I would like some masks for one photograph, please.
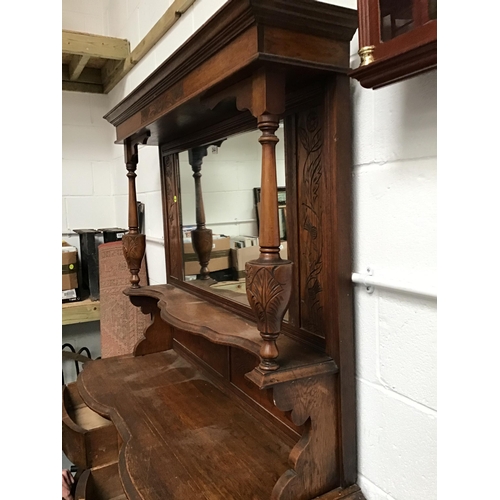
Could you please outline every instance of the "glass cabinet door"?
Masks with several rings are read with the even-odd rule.
[[[437,66],[437,0],[358,0],[360,67],[351,72],[351,76],[359,80],[362,86],[369,88],[377,88],[409,77]]]

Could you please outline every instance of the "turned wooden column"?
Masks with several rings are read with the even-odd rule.
[[[135,180],[138,161],[138,144],[147,142],[148,133],[135,140],[129,139],[125,140],[125,159],[127,172],[129,197],[128,202],[128,219],[129,231],[122,237],[124,255],[131,274],[130,280],[132,288],[139,288],[140,278],[139,273],[145,252],[145,235],[139,233],[138,220],[136,187]]]
[[[257,325],[263,341],[260,351],[261,362],[259,366],[260,370],[269,371],[280,368],[276,360],[278,353],[276,342],[281,330],[282,321],[289,303],[292,284],[292,262],[280,259],[280,247],[275,147],[279,139],[274,135],[279,125],[279,116],[274,114],[263,114],[258,117],[258,128],[263,132],[259,140],[262,146],[262,164],[261,185],[260,228],[259,232],[260,254],[258,260],[246,262],[246,286],[248,299],[257,320]]]
[[[196,229],[191,232],[192,244],[200,265],[200,271],[201,279],[205,280],[210,278],[208,266],[210,259],[213,243],[212,230],[206,228],[206,223],[201,182],[201,171],[203,159],[207,154],[208,146],[203,146],[190,149],[188,150],[189,162],[192,168],[195,185],[196,215]]]

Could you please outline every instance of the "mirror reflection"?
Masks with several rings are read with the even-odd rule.
[[[259,243],[258,239],[262,149],[258,140],[262,132],[255,130],[230,137],[219,143],[206,147],[194,148],[179,154],[181,206],[184,270],[184,280],[215,294],[248,305],[245,286],[245,262],[259,258]],[[277,203],[279,208],[281,249],[281,258],[287,259],[285,169],[283,122],[276,133],[279,140],[276,147],[277,181],[279,187]]]

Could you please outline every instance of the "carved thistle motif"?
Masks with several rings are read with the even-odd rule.
[[[139,284],[140,280],[139,273],[145,252],[145,235],[136,233],[126,233],[122,239],[124,255],[131,274],[130,280],[132,288],[140,288]]]
[[[301,192],[300,225],[305,234],[302,245],[303,261],[307,267],[302,270],[303,275],[301,295],[303,302],[302,326],[315,333],[321,333],[323,324],[323,310],[320,295],[323,290],[320,279],[323,265],[321,243],[321,235],[318,229],[321,225],[320,221],[321,213],[321,180],[323,173],[322,157],[323,137],[323,130],[320,125],[321,121],[317,110],[313,109],[301,118],[298,132],[300,144],[303,150],[300,155],[302,165],[301,172]]]
[[[264,370],[274,370],[278,368],[278,364],[274,361],[278,355],[278,350],[275,342],[281,330],[281,324],[289,302],[291,294],[292,262],[284,261],[265,264],[259,261],[248,261],[246,265],[246,288],[248,300],[257,320],[257,326],[264,341],[260,350],[261,360],[260,368]]]
[[[174,215],[175,201],[173,185],[173,174],[172,176],[173,165],[172,160],[170,155],[168,155],[163,157],[164,166],[166,182],[166,191],[168,207],[168,215],[169,227],[172,227],[174,222]]]

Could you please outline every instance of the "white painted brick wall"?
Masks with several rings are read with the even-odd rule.
[[[363,89],[354,79],[351,84],[353,109],[354,271],[362,273],[369,265],[378,277],[390,277],[408,285],[416,283],[436,284],[436,71],[374,91]],[[354,294],[357,370],[359,446],[359,483],[368,500],[432,500],[436,498],[436,436],[437,414],[436,379],[436,302],[380,289],[369,296],[362,286],[356,286]],[[95,97],[82,94],[63,95],[63,151],[70,155],[63,164],[63,185],[65,190],[81,193],[63,195],[63,228],[68,227],[77,215],[72,201],[68,212],[64,204],[69,200],[80,200],[79,210],[85,212],[82,200],[96,202],[100,214],[108,192],[111,202],[114,225],[127,226],[127,186],[121,146],[113,146],[114,132],[96,133],[100,118],[140,83],[225,2],[221,0],[197,0],[194,6],[114,90],[97,103]],[[104,34],[127,37],[133,45],[143,37],[169,4],[171,0],[106,0],[102,5],[104,16]],[[146,235],[162,237],[162,223],[159,213],[160,200],[158,155],[141,148],[137,180],[140,200],[146,203]],[[165,282],[164,247],[156,243],[147,243],[148,268],[151,284]],[[217,209],[219,200],[208,192],[205,201],[207,213]],[[254,175],[240,168],[238,180],[243,185],[254,182]],[[66,24],[80,7],[65,0]],[[356,34],[351,46],[351,66],[358,66]],[[332,0],[325,2],[356,8],[356,0]],[[107,134],[109,146],[105,146],[103,137]],[[204,179],[209,189],[212,181]]]
[[[62,233],[73,229],[107,227],[114,226],[116,218],[113,199],[113,170],[114,128],[101,117],[108,111],[109,101],[107,96],[69,92],[62,92]]]
[[[437,165],[436,122],[436,70],[423,75],[374,91],[364,89],[356,82],[352,81],[354,132],[354,271],[364,273],[369,266],[377,277],[409,285],[423,283],[430,287],[436,285],[437,262],[436,247],[436,169]],[[355,288],[355,322],[357,353],[359,453],[359,482],[368,500],[409,500],[425,498],[431,500],[437,497],[436,464],[437,390],[436,368],[437,364],[436,301],[380,289],[368,296],[363,286]]]
[[[103,35],[108,35],[105,23],[103,0],[62,0],[62,29],[77,31]]]

